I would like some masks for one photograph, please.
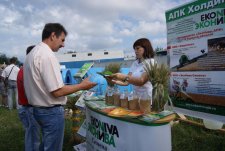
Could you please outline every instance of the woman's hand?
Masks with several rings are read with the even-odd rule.
[[[120,73],[116,73],[110,76],[113,80],[125,81],[124,80],[126,79],[127,75],[125,74]]]
[[[116,73],[114,74],[109,76],[108,79],[111,79],[111,83],[112,82],[115,84],[123,86],[127,86],[129,83],[127,81],[123,81],[126,79],[127,75],[125,74],[120,73]]]
[[[127,86],[129,83],[127,81],[113,80],[112,81],[113,83],[119,85],[123,86]]]

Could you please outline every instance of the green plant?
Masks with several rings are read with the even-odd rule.
[[[113,73],[117,73],[120,72],[121,64],[115,63],[110,63],[112,64],[108,64],[107,67],[106,65],[104,71],[102,72],[106,72],[109,71]]]
[[[145,61],[143,61],[144,65],[144,68],[148,75],[149,81],[152,83],[153,87],[153,97],[152,110],[156,112],[159,112],[163,110],[164,108],[165,103],[170,99],[169,96],[168,86],[169,74],[170,74],[168,66],[164,64],[159,65],[156,63],[149,63]]]
[[[108,64],[107,67],[106,65],[104,71],[101,73],[105,74],[109,74],[110,72],[110,75],[116,73],[120,72],[121,66],[121,64],[115,63],[110,63],[112,64]],[[115,84],[107,80],[107,84],[111,87],[115,86],[113,85]]]

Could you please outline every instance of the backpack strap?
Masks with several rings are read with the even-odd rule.
[[[9,78],[10,75],[12,71],[15,66],[16,65],[14,65],[11,70],[7,77],[5,78]]]

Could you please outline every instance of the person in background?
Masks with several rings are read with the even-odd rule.
[[[42,141],[40,147],[40,151],[61,151],[63,146],[64,126],[64,106],[67,101],[66,95],[73,93],[80,90],[87,90],[97,85],[96,83],[90,82],[88,78],[84,79],[80,84],[72,85],[64,85],[61,74],[60,69],[60,65],[54,53],[58,51],[62,46],[63,48],[67,32],[61,24],[57,23],[49,23],[45,25],[42,34],[42,42],[36,45],[30,53],[26,57],[24,65],[24,85],[27,98],[29,104],[33,106],[33,111],[34,117],[40,126],[42,135]]]
[[[6,86],[8,97],[8,105],[10,110],[14,109],[13,108],[14,97],[15,97],[16,107],[18,109],[19,109],[18,98],[17,84],[16,79],[17,81],[17,75],[19,71],[19,68],[15,65],[17,61],[17,58],[16,57],[12,57],[10,60],[10,65],[9,65],[4,69],[2,73],[2,78],[3,76],[4,80],[8,77],[8,85]]]
[[[130,84],[134,85],[134,91],[140,96],[141,96],[147,93],[148,97],[149,95],[152,101],[152,90],[153,88],[151,82],[150,82],[147,74],[143,67],[144,67],[143,61],[145,61],[154,64],[154,51],[152,47],[151,42],[146,38],[142,38],[137,40],[136,40],[133,45],[133,48],[135,52],[136,57],[136,61],[134,61],[130,69],[130,71],[128,74],[128,75],[120,73],[113,74],[109,80],[112,80],[115,84],[122,85],[126,86],[126,85]]]
[[[8,107],[7,98],[7,89],[5,87],[4,82],[4,78],[1,76],[3,71],[6,66],[5,64],[2,64],[0,68],[0,97],[1,95],[0,100],[0,106],[4,107]]]
[[[21,108],[19,108],[18,113],[20,119],[25,129],[25,142],[24,140],[25,146],[25,151],[39,151],[40,141],[40,129],[38,124],[36,120],[34,119],[33,114],[33,107],[30,105],[29,104],[25,93],[24,86],[23,70],[23,66],[22,65],[18,73],[17,78],[18,97],[18,102],[20,106],[21,104]],[[34,48],[34,44],[33,46],[29,46],[26,51],[26,55],[27,54]]]

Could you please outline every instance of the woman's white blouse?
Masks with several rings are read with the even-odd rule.
[[[142,86],[134,86],[134,92],[135,92],[139,95],[141,96],[146,95],[146,91],[147,93],[151,98],[152,101],[152,92],[153,88],[151,82],[149,81],[147,82]],[[133,63],[130,69],[130,73],[132,73],[132,76],[137,78],[140,77],[141,77],[141,75],[145,72],[147,72],[144,69],[144,64],[142,63],[138,63],[138,60],[137,60],[134,62]],[[150,60],[153,65],[154,63],[154,59],[147,59],[144,61],[150,62]]]

